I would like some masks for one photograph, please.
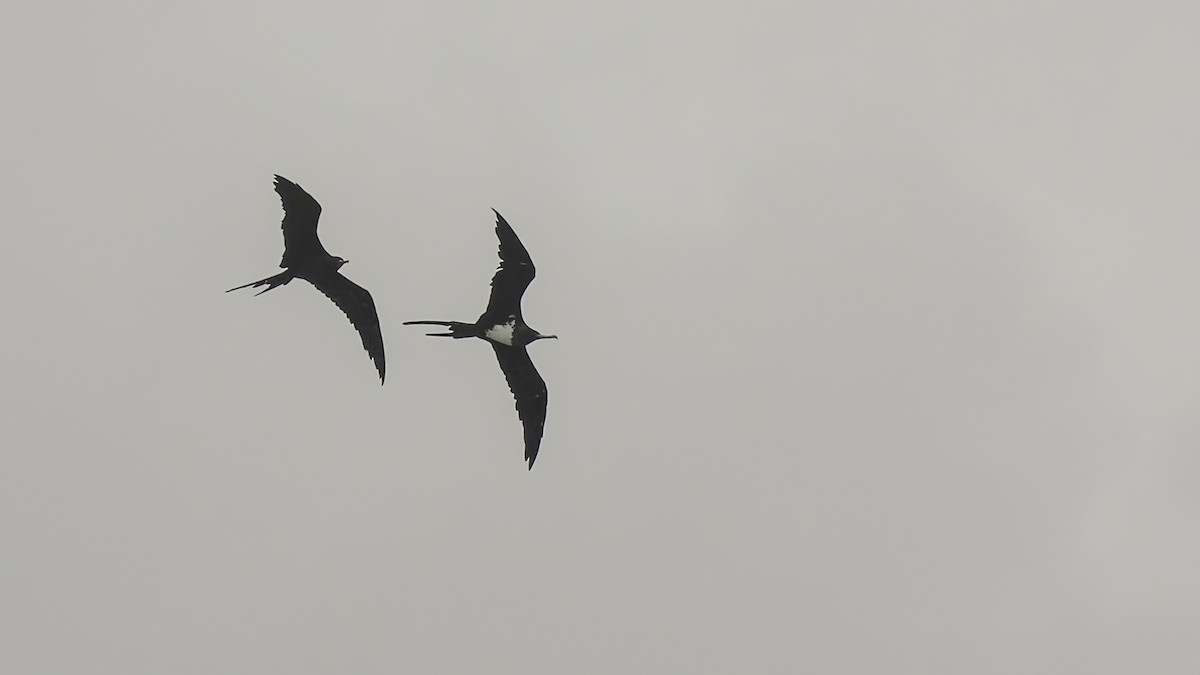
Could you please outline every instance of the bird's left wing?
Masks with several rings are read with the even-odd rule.
[[[531,469],[538,453],[547,412],[548,392],[544,381],[534,366],[525,348],[491,343],[516,403],[516,408],[524,429],[525,457]]]
[[[322,210],[320,205],[310,194],[297,184],[281,176],[275,175],[275,189],[281,199],[285,215],[281,225],[284,238],[284,253],[279,267],[289,267],[317,257],[323,258],[329,256],[317,236],[318,221]]]
[[[382,383],[385,375],[385,359],[384,346],[377,311],[371,295],[368,291],[337,272],[330,272],[308,280],[342,310],[360,335],[364,349],[375,364]]]
[[[493,277],[491,284],[492,288],[487,309],[484,314],[485,322],[505,323],[509,315],[521,316],[521,299],[526,289],[535,277],[536,269],[527,251],[515,233],[502,215],[496,211],[496,232],[499,242],[500,265]]]

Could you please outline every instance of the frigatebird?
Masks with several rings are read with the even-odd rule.
[[[524,323],[521,308],[521,298],[535,276],[535,267],[527,251],[503,216],[493,209],[496,216],[496,231],[499,241],[500,265],[491,282],[491,292],[487,308],[475,323],[451,321],[408,321],[404,325],[433,325],[449,327],[449,332],[426,334],[431,336],[461,338],[475,337],[490,342],[516,402],[516,408],[524,430],[525,457],[531,470],[538,453],[546,417],[548,394],[546,384],[535,368],[525,348],[533,341],[558,336],[541,334]]]
[[[350,261],[328,254],[317,236],[317,226],[321,211],[319,203],[300,186],[279,175],[275,175],[275,190],[280,196],[285,214],[282,223],[285,249],[280,265],[285,271],[267,278],[230,289],[226,292],[251,287],[268,286],[259,295],[298,278],[308,281],[337,305],[346,315],[361,337],[363,346],[376,367],[383,384],[385,373],[384,347],[376,307],[369,292],[340,274],[339,269]]]

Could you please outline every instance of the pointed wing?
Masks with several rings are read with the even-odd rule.
[[[547,412],[548,392],[544,381],[537,371],[524,347],[513,347],[492,343],[498,361],[516,401],[516,408],[524,429],[525,457],[531,469],[538,453]]]
[[[499,241],[499,255],[501,263],[491,282],[491,292],[487,309],[481,317],[481,323],[504,323],[510,315],[521,319],[521,299],[528,286],[534,278],[536,270],[528,253],[508,223],[499,213],[494,211],[497,217],[496,230]]]
[[[300,186],[276,174],[275,179],[275,190],[280,195],[285,215],[282,222],[285,250],[280,266],[285,268],[298,264],[302,264],[304,260],[316,257],[325,258],[328,254],[317,237],[317,226],[321,211],[319,203]]]
[[[369,292],[335,271],[320,275],[304,277],[338,306],[343,311],[359,334],[364,348],[377,368],[382,384],[385,374],[385,361],[384,346],[378,317],[375,305]]]

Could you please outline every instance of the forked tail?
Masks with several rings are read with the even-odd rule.
[[[225,292],[251,287],[256,288],[267,284],[267,288],[255,294],[256,296],[273,289],[278,286],[284,285],[290,282],[294,277],[291,271],[285,271],[267,278],[230,289]]]
[[[445,326],[450,328],[450,332],[438,333],[427,333],[428,336],[439,336],[450,337],[458,339],[476,336],[474,324],[452,321],[407,321],[403,325],[428,325]]]

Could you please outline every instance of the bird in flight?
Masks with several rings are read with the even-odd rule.
[[[525,348],[532,341],[558,336],[540,334],[527,325],[522,318],[521,301],[523,294],[535,276],[535,267],[528,253],[506,220],[493,209],[496,215],[496,231],[499,241],[500,265],[491,282],[491,293],[487,308],[475,323],[451,321],[408,321],[404,325],[433,325],[449,327],[449,332],[427,334],[431,336],[460,338],[476,337],[491,343],[516,403],[516,408],[524,430],[525,457],[531,470],[539,450],[546,416],[548,395],[546,385],[534,366]]]
[[[361,337],[363,346],[376,366],[382,385],[385,373],[384,347],[376,307],[369,292],[340,274],[339,269],[349,261],[329,254],[322,245],[317,235],[317,226],[321,211],[319,203],[300,186],[281,176],[275,175],[275,190],[280,196],[285,214],[282,223],[285,250],[280,265],[285,271],[261,280],[233,288],[226,292],[251,287],[268,286],[259,295],[298,278],[308,281],[337,305],[346,315]]]

